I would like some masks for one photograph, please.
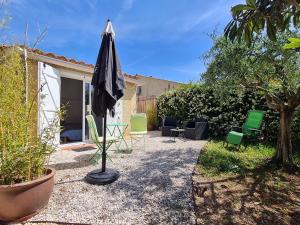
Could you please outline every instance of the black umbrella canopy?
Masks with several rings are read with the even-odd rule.
[[[94,93],[92,101],[92,109],[95,115],[103,117],[103,139],[102,162],[102,168],[91,172],[87,174],[86,179],[87,182],[93,184],[103,185],[111,183],[118,179],[119,175],[118,171],[111,169],[106,169],[106,128],[107,111],[108,109],[113,117],[114,115],[114,106],[119,99],[124,95],[125,83],[124,77],[122,73],[120,64],[116,49],[115,42],[114,43],[115,34],[113,30],[112,23],[108,20],[106,27],[102,35],[102,41],[100,49],[98,55],[97,59],[92,80],[92,84],[94,89]]]
[[[92,82],[94,89],[94,93],[92,103],[92,109],[95,115],[104,117],[107,112],[107,108],[109,110],[112,116],[114,116],[114,106],[119,99],[124,95],[125,83],[124,77],[122,73],[119,59],[117,53],[114,39],[115,35],[113,30],[112,23],[108,21],[106,28],[102,35],[102,41],[94,71]]]

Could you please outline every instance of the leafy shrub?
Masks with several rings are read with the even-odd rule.
[[[49,145],[49,141],[53,140],[55,134],[59,128],[59,116],[52,121],[47,129],[43,131],[42,139],[36,135],[36,121],[37,109],[36,98],[37,94],[36,90],[29,92],[29,86],[26,85],[26,72],[22,58],[18,50],[13,47],[0,50],[0,53],[0,130],[0,185],[6,184],[6,185],[33,180],[45,174],[45,167],[49,154],[54,150],[54,146]],[[30,97],[27,99],[25,95],[27,89]],[[32,80],[34,76],[30,76]]]
[[[263,138],[267,141],[275,141],[277,137],[277,133],[279,122],[279,114],[267,107],[265,98],[262,95],[251,92],[239,92],[231,90],[227,92],[226,96],[220,96],[218,91],[201,84],[195,84],[176,90],[172,90],[161,95],[158,99],[157,105],[158,109],[158,117],[163,118],[166,116],[174,116],[179,120],[183,121],[199,117],[203,117],[208,118],[210,130],[209,128],[210,137],[223,139],[232,126],[241,126],[245,121],[248,111],[252,109],[262,110],[266,112],[262,129]],[[300,113],[295,118],[293,126],[293,136],[295,141],[300,139]]]
[[[272,157],[275,150],[275,148],[273,147],[260,144],[261,145],[250,146],[245,149],[241,149],[238,151],[230,151],[224,147],[222,142],[209,142],[204,148],[201,152],[199,159],[199,166],[202,172],[208,175],[217,175],[229,173],[238,173],[242,174],[249,170],[253,169],[263,163],[267,159]]]

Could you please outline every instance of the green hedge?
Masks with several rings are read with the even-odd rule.
[[[279,114],[267,107],[265,99],[263,96],[250,92],[239,93],[232,91],[225,96],[227,97],[220,97],[216,91],[201,84],[189,85],[188,87],[172,90],[161,95],[158,99],[157,108],[158,106],[158,117],[163,118],[166,116],[175,116],[178,120],[183,121],[199,117],[206,117],[209,121],[209,128],[210,137],[217,138],[224,138],[231,126],[241,126],[245,120],[249,110],[254,109],[266,111],[264,122],[262,129],[264,138],[265,140],[274,142],[276,140],[279,120]],[[293,125],[293,133],[294,141],[299,141],[300,133],[300,116],[298,112]]]

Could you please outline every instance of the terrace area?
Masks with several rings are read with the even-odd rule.
[[[205,145],[206,141],[199,141],[178,139],[174,142],[170,141],[170,137],[162,137],[159,131],[154,131],[147,134],[145,149],[139,146],[130,153],[118,153],[110,152],[111,161],[108,161],[108,167],[116,169],[120,172],[121,176],[117,181],[109,185],[103,186],[96,186],[85,183],[84,178],[87,173],[100,166],[94,166],[90,164],[89,159],[96,150],[91,148],[86,148],[74,150],[59,150],[52,155],[50,161],[50,166],[56,169],[54,192],[46,209],[41,213],[30,220],[33,221],[56,221],[72,223],[95,224],[195,224],[195,218],[193,210],[192,191],[192,176],[201,148]]]

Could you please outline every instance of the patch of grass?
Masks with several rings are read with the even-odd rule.
[[[270,163],[269,165],[268,160],[275,154],[275,147],[261,144],[251,145],[246,149],[242,146],[240,150],[235,150],[223,146],[223,142],[214,140],[208,143],[201,152],[198,162],[198,167],[200,174],[198,173],[193,176],[193,191],[195,202],[195,212],[197,219],[197,224],[256,224],[261,221],[265,224],[299,224],[299,214],[297,214],[297,210],[299,199],[297,192],[299,192],[300,170],[296,170],[291,173],[283,168]],[[294,149],[294,161],[299,167],[300,157],[300,149]]]
[[[261,144],[248,146],[246,149],[242,146],[240,150],[233,151],[223,146],[223,142],[219,141],[210,141],[204,148],[201,152],[198,162],[198,166],[202,172],[208,176],[214,176],[230,174],[239,174],[243,175],[247,171],[255,168],[259,166],[264,163],[274,155],[275,148],[274,147]]]

